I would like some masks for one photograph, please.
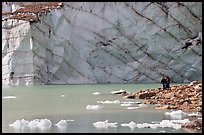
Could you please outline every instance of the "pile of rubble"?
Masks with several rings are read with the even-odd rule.
[[[189,84],[183,85],[171,86],[168,90],[164,90],[160,88],[156,89],[148,89],[137,92],[124,96],[126,98],[135,98],[144,99],[144,104],[156,104],[158,105],[154,108],[157,109],[174,109],[178,110],[179,109],[188,112],[202,112],[202,83],[198,81],[194,81]]]
[[[14,19],[23,20],[31,22],[35,22],[39,20],[39,17],[40,13],[45,13],[49,12],[54,9],[63,7],[63,3],[59,2],[50,2],[48,3],[43,3],[35,4],[25,5],[21,4],[19,9],[16,10],[12,12],[5,12],[1,14],[4,16],[9,16],[4,19],[5,20],[10,19]]]

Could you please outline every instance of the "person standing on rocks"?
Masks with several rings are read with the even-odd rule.
[[[163,90],[167,89],[167,84],[168,86],[167,81],[165,76],[164,75],[160,83],[163,85]]]
[[[168,76],[166,76],[166,81],[167,85],[166,88],[169,89],[170,87],[170,77]]]

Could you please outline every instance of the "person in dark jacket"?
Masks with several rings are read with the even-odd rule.
[[[166,76],[167,88],[168,90],[170,87],[170,77],[168,76]]]
[[[165,76],[164,75],[160,83],[163,84],[163,90],[167,89],[167,81]]]

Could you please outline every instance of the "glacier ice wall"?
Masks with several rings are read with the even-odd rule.
[[[64,2],[62,9],[55,9],[41,16],[39,21],[34,23],[14,19],[10,19],[2,21],[2,84],[26,85],[35,84],[84,84],[107,83],[159,83],[163,75],[169,75],[173,82],[189,82],[195,80],[202,80],[202,2],[112,2]],[[9,6],[3,9],[9,10]]]

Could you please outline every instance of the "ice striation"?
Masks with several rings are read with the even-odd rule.
[[[190,82],[194,80],[202,81],[202,2],[89,2],[55,2],[51,3],[35,2],[27,2],[23,3],[17,2],[2,2],[2,85],[22,85],[45,84],[85,84],[108,83],[158,83],[163,75],[169,75],[173,82]]]

